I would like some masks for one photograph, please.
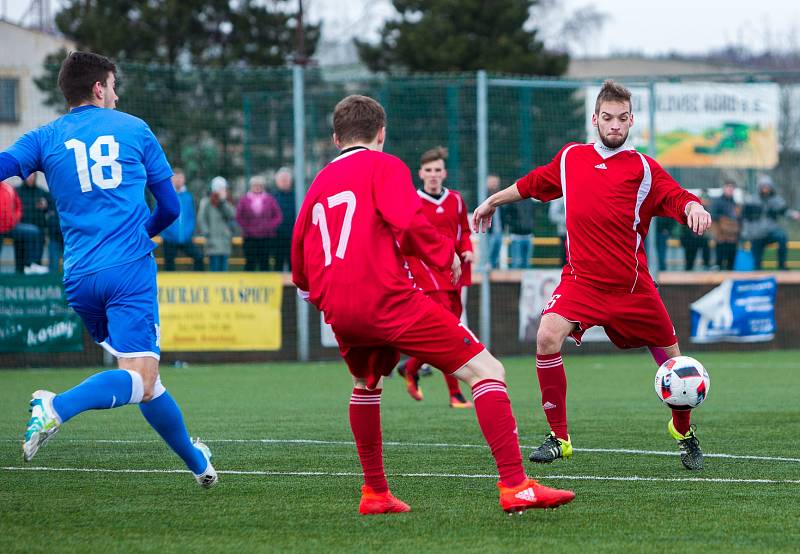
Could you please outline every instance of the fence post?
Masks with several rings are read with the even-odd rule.
[[[653,279],[657,281],[659,273],[659,264],[657,247],[656,221],[654,217],[651,221],[650,226],[646,240],[646,252],[648,256],[648,268]],[[648,115],[649,119],[649,126],[648,149],[651,156],[656,160],[656,97],[655,95],[656,89],[654,81],[650,81],[648,86],[649,90]]]
[[[306,193],[305,172],[305,161],[304,157],[305,147],[304,81],[304,67],[297,63],[293,68],[293,110],[294,132],[294,187],[296,211],[298,214]],[[306,362],[309,358],[309,311],[307,302],[296,296],[296,306],[297,352],[298,360]]]
[[[488,172],[488,84],[486,70],[479,70],[477,74],[476,92],[477,116],[477,165],[478,203],[483,202],[487,196],[486,180]],[[481,260],[480,267],[481,277],[480,316],[480,339],[488,349],[491,345],[491,291],[490,276],[491,268],[489,262],[489,246],[488,233],[480,233],[480,250]]]

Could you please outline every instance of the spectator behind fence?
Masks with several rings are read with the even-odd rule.
[[[48,263],[50,272],[57,273],[61,271],[61,259],[63,255],[64,247],[64,241],[58,213],[55,202],[51,202],[47,214],[48,238]]]
[[[756,269],[761,270],[764,250],[769,244],[777,243],[778,249],[778,269],[786,270],[788,236],[780,224],[780,218],[787,214],[788,208],[786,201],[776,192],[772,179],[765,175],[758,180],[758,193],[746,202],[743,212],[744,225],[743,234],[744,238],[751,241],[752,252]],[[796,212],[790,212],[793,218],[797,218]]]
[[[185,173],[179,168],[175,168],[172,178],[172,183],[180,203],[180,214],[176,220],[161,233],[164,253],[164,271],[175,271],[175,259],[179,251],[183,251],[188,256],[193,259],[193,271],[204,271],[204,265],[203,255],[198,247],[193,243],[193,238],[196,219],[195,220],[194,200],[192,195],[185,186]]]
[[[510,257],[510,268],[515,269],[529,268],[533,250],[532,242],[533,238],[534,200],[526,200],[506,206],[505,222],[508,226],[510,237],[509,253]]]
[[[566,209],[563,197],[550,201],[548,208],[548,218],[556,227],[557,234],[560,241],[560,263],[562,267],[567,264],[566,246]]]
[[[48,192],[37,185],[38,172],[34,172],[29,175],[17,189],[18,194],[22,205],[22,212],[21,223],[33,225],[39,229],[42,239],[31,245],[30,259],[37,265],[44,268],[41,264],[43,252],[44,241],[44,237],[47,233],[47,224],[46,215],[49,207],[53,202]]]
[[[671,237],[677,222],[671,218],[661,217],[655,217],[653,221],[655,222],[656,244],[656,250],[658,266],[659,271],[666,271],[668,268],[667,262],[668,258],[668,242]]]
[[[250,178],[250,190],[239,201],[236,212],[236,220],[241,227],[245,259],[245,271],[268,270],[268,242],[276,239],[277,229],[282,220],[282,214],[277,202],[274,197],[265,191],[266,179],[259,174]]]
[[[737,203],[735,198],[736,190],[736,185],[733,180],[724,181],[722,194],[713,201],[711,208],[713,236],[716,244],[716,263],[720,269],[728,271],[733,270],[739,240],[741,207]]]
[[[282,220],[277,229],[277,235],[275,240],[268,243],[275,246],[271,249],[270,255],[275,261],[275,271],[291,270],[290,263],[290,254],[293,229],[296,216],[294,191],[292,186],[293,178],[291,171],[287,167],[282,167],[275,174],[275,182],[276,190],[274,196],[280,208],[282,215]]]
[[[35,253],[41,251],[43,238],[40,229],[34,225],[21,222],[22,214],[22,203],[14,187],[4,181],[0,181],[0,239],[8,237],[14,240],[15,269],[18,273],[33,274],[48,273],[48,269],[34,262]]]
[[[205,237],[205,253],[209,258],[209,269],[213,272],[228,271],[228,261],[232,249],[231,240],[236,231],[236,213],[228,197],[226,179],[218,175],[211,180],[210,193],[200,201],[197,217],[197,226],[198,234]]]
[[[499,268],[500,262],[500,256],[503,244],[503,239],[506,209],[504,208],[498,208],[495,212],[493,216],[492,226],[488,235],[488,241],[489,255],[487,259],[490,269],[495,269]],[[494,174],[487,175],[486,184],[488,197],[500,190],[500,177]]]
[[[701,252],[703,269],[708,270],[711,264],[711,252],[707,235],[696,235],[689,226],[682,226],[681,231],[681,243],[684,249],[685,261],[685,271],[692,271],[694,268],[698,252]],[[700,197],[705,208],[708,202],[706,197]]]

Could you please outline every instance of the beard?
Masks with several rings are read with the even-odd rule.
[[[621,136],[612,136],[614,137],[604,136],[598,132],[600,139],[604,146],[611,149],[616,149],[623,145],[626,141],[628,137],[628,132]]]

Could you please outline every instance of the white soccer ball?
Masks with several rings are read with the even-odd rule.
[[[687,356],[677,356],[666,361],[659,367],[655,379],[655,391],[660,400],[671,409],[686,410],[695,408],[701,404],[708,395],[710,388],[710,379],[708,373],[702,364],[695,359]]]

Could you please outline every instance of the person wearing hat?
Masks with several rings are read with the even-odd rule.
[[[209,259],[209,270],[216,272],[227,271],[229,258],[232,250],[231,240],[237,230],[235,209],[229,200],[227,191],[228,183],[224,177],[218,176],[212,179],[209,194],[200,201],[197,219],[198,233],[206,239],[205,246],[205,252]]]
[[[786,270],[788,236],[778,220],[787,214],[788,208],[786,201],[777,193],[772,179],[766,175],[762,175],[758,181],[758,191],[756,196],[750,198],[745,207],[744,214],[745,223],[743,233],[745,237],[751,241],[751,247],[756,271],[761,269],[764,250],[770,244],[777,243],[778,251],[778,269]]]

